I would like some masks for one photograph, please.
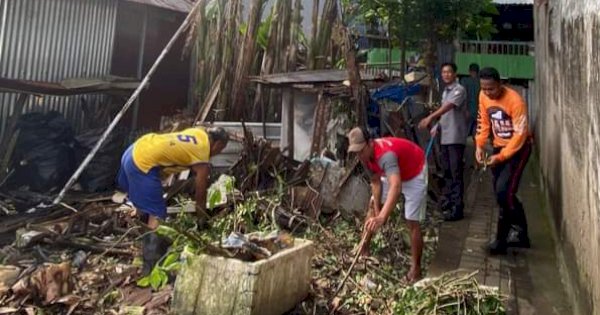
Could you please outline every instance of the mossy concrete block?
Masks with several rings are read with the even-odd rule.
[[[174,314],[183,315],[280,315],[289,310],[307,297],[309,291],[311,278],[311,259],[313,255],[313,242],[296,238],[294,247],[282,251],[265,260],[254,262],[245,262],[235,259],[202,255],[188,257],[176,280],[172,307]]]

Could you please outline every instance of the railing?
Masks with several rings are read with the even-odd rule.
[[[463,53],[489,54],[504,55],[524,55],[533,56],[534,52],[534,46],[533,42],[520,42],[498,41],[460,41],[460,52]]]
[[[372,63],[368,64],[366,63],[362,63],[358,66],[360,66],[361,73],[377,76],[383,74],[389,77],[400,77],[401,73],[400,69],[401,63],[395,62],[389,63],[385,62],[383,63]],[[391,69],[391,74],[390,72]]]

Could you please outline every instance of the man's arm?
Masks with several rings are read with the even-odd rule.
[[[375,216],[379,215],[381,208],[380,210],[381,201],[382,189],[382,185],[380,177],[378,175],[372,174],[371,177],[371,185],[372,197],[374,201],[374,209],[375,213],[374,214]]]
[[[210,165],[206,163],[198,164],[192,167],[195,173],[195,190],[196,212],[200,218],[208,216],[206,212],[207,191],[208,187],[208,179],[210,172]]]
[[[424,129],[428,128],[428,127],[432,122],[440,117],[447,112],[453,109],[456,105],[452,103],[444,103],[442,106],[425,118],[421,120],[418,126],[419,128]]]
[[[528,137],[528,126],[527,107],[524,101],[520,98],[514,105],[511,115],[512,117],[513,133],[512,137],[508,143],[498,154],[500,161],[503,161],[513,156],[523,145],[526,141]]]
[[[401,190],[401,183],[402,185],[400,174],[396,173],[397,174],[387,175],[389,186],[387,197],[379,215],[383,220],[385,223],[393,211],[397,203],[400,196]]]
[[[432,122],[451,110],[464,105],[466,98],[466,91],[463,87],[459,85],[451,91],[446,100],[442,105],[442,106],[425,118],[419,123],[419,128],[424,129],[428,127]]]
[[[478,163],[483,164],[484,160],[484,153],[483,149],[489,137],[490,129],[490,120],[487,114],[485,106],[485,102],[483,100],[483,92],[480,92],[479,99],[477,122],[476,134],[475,138],[476,146],[476,159]]]
[[[489,137],[490,129],[490,120],[487,114],[485,106],[485,102],[483,100],[483,92],[480,92],[479,99],[478,113],[477,122],[476,143],[476,147],[483,148]]]
[[[381,157],[378,162],[381,169],[385,172],[388,182],[388,193],[382,209],[377,215],[371,218],[365,223],[365,227],[368,232],[373,233],[384,224],[391,214],[399,198],[401,190],[401,182],[400,171],[398,163],[398,158],[393,152],[388,152]]]

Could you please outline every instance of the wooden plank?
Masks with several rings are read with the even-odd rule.
[[[294,159],[294,111],[295,105],[294,107],[295,99],[295,93],[294,89],[289,89],[290,97],[290,101],[288,107],[288,115],[287,119],[288,129],[287,139],[288,145],[288,156],[292,159]]]
[[[327,100],[323,96],[323,91],[321,90],[318,95],[318,99],[317,106],[315,110],[313,122],[313,134],[311,148],[311,155],[318,154],[323,146],[323,144],[326,132],[328,119],[327,110]]]
[[[16,143],[18,135],[16,131],[18,121],[22,114],[24,106],[29,94],[22,93],[19,96],[15,104],[14,111],[10,118],[8,122],[7,127],[4,132],[4,137],[0,143],[0,147],[5,153],[2,160],[2,169],[0,169],[0,182],[4,182],[4,179],[9,172],[7,168],[13,153]]]
[[[216,79],[213,84],[210,91],[208,96],[203,104],[201,109],[198,113],[194,121],[194,125],[199,122],[204,122],[215,102],[216,98],[219,93],[222,79],[223,79],[223,72],[221,72]]]

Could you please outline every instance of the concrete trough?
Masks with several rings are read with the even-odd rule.
[[[283,250],[268,259],[254,262],[246,262],[234,259],[204,255],[192,256],[188,257],[176,280],[172,308],[174,314],[187,315],[280,315],[293,308],[300,302],[306,298],[309,292],[311,277],[311,261],[314,251],[312,241],[295,238],[294,247]]]

